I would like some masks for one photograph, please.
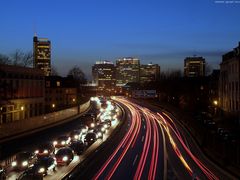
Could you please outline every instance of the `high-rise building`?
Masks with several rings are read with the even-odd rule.
[[[219,100],[220,108],[221,108],[226,112],[235,113],[239,113],[240,111],[240,60],[240,43],[239,41],[239,45],[231,51],[227,53],[222,56],[222,61],[220,65],[220,71],[219,92]]]
[[[141,65],[140,68],[140,83],[142,83],[142,84],[151,82],[158,81],[160,77],[160,66],[157,64],[153,64],[152,63],[145,65]]]
[[[193,56],[195,57],[189,57],[185,58],[184,63],[184,76],[187,77],[196,77],[205,76],[205,59],[202,57],[197,57]]]
[[[136,58],[128,57],[126,58],[121,58],[116,61],[116,73],[117,85],[122,86],[129,82],[139,82],[140,74],[140,60]]]
[[[51,73],[51,42],[46,38],[39,38],[35,35],[33,38],[33,48],[34,66],[36,68],[41,69],[44,71],[44,75],[47,76],[49,76]]]
[[[116,69],[113,63],[109,61],[97,61],[92,67],[92,69],[93,83],[97,85],[99,91],[100,90],[105,90],[110,91],[115,88],[116,82]]]

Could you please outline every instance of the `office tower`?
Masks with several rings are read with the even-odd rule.
[[[195,57],[189,57],[185,58],[184,63],[184,76],[187,77],[196,77],[205,76],[205,59],[202,57],[197,57],[193,56]]]
[[[44,71],[44,75],[47,76],[49,76],[51,73],[51,42],[46,38],[39,38],[35,35],[33,38],[33,51],[34,63],[34,67],[40,69]]]
[[[140,72],[140,60],[136,58],[131,57],[127,57],[125,58],[121,58],[116,61],[116,73],[117,85],[122,86],[123,86],[129,82],[139,82]]]

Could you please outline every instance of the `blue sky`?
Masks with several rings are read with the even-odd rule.
[[[207,61],[212,67],[217,68],[221,60],[221,55],[235,47],[240,39],[240,27],[239,23],[240,15],[240,3],[217,3],[213,0],[174,0],[170,1],[164,0],[43,0],[39,1],[33,0],[1,0],[0,5],[1,9],[0,14],[0,53],[5,54],[10,54],[17,49],[25,51],[32,50],[32,38],[35,30],[39,37],[46,37],[50,39],[52,43],[52,63],[63,76],[75,64],[80,66],[89,76],[92,63],[100,59],[105,59],[115,61],[118,57],[133,56],[140,58],[141,63],[158,63],[165,70],[174,68],[179,69],[183,69],[183,61],[186,56],[191,56],[194,54],[205,57]]]

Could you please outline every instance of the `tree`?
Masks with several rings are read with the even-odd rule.
[[[11,55],[12,63],[13,65],[27,67],[33,67],[33,55],[31,51],[26,53],[25,53],[22,51],[18,49]]]
[[[69,70],[68,75],[69,76],[71,76],[81,84],[84,84],[88,81],[87,80],[84,73],[83,72],[80,67],[79,67],[75,65],[74,67]]]
[[[59,76],[59,74],[55,66],[52,66],[51,69],[51,75],[54,76]]]
[[[1,54],[0,55],[0,64],[5,64],[10,65],[12,63],[10,58],[8,56]]]

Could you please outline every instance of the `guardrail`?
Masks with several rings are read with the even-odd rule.
[[[17,134],[23,133],[26,131],[28,131],[46,126],[62,121],[65,119],[72,117],[87,110],[88,109],[90,105],[90,101],[89,101],[81,105],[80,106],[80,110],[78,113],[78,106],[59,111],[39,116],[26,119],[0,125],[0,140],[10,136],[13,136]]]

